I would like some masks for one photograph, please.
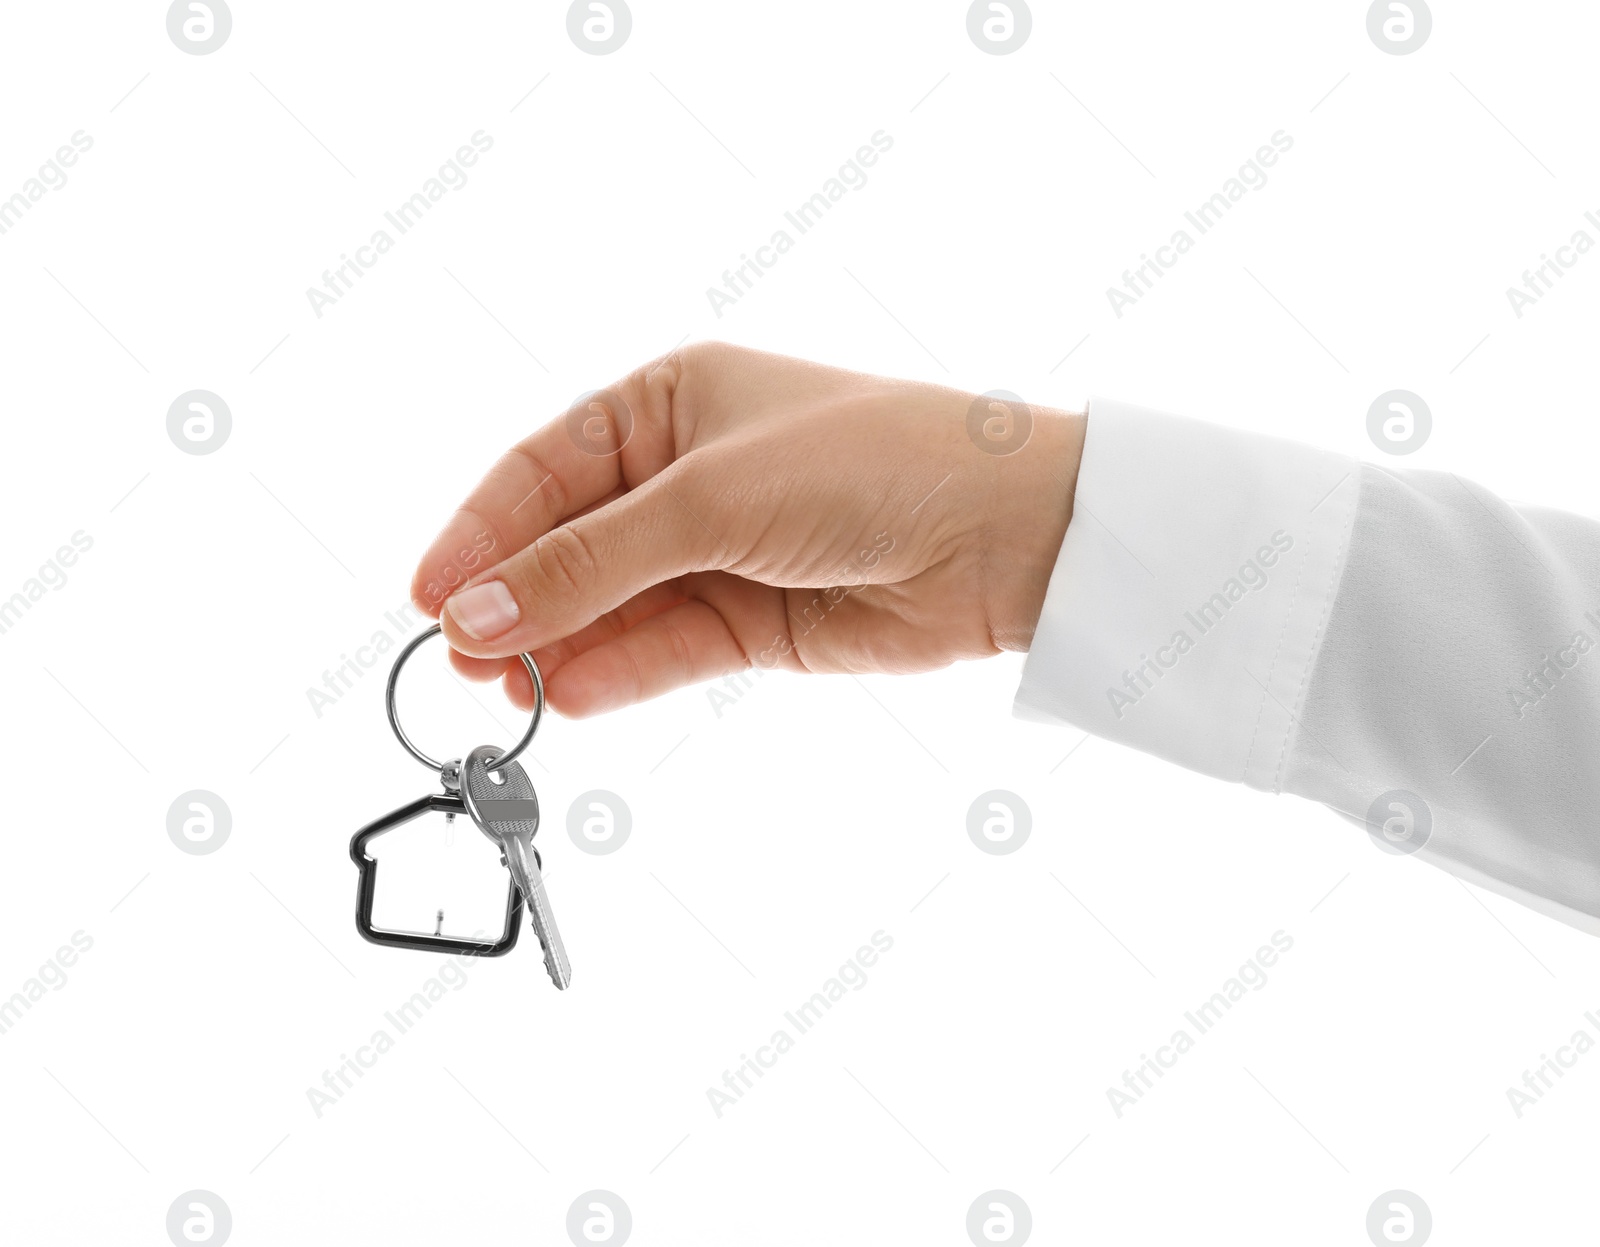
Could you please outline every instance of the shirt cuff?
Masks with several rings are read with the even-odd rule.
[[[1013,709],[1020,718],[1067,723],[1212,776],[1275,792],[1281,789],[1284,768],[1348,547],[1361,481],[1357,460],[1280,440],[1099,399],[1091,403],[1070,524],[1057,560]]]

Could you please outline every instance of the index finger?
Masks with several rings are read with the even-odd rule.
[[[670,464],[674,457],[670,412],[675,369],[669,360],[641,368],[607,389],[591,393],[503,455],[464,501],[421,558],[411,584],[411,599],[429,615],[438,618],[444,599],[478,573],[512,556],[571,517],[619,488],[632,488]]]

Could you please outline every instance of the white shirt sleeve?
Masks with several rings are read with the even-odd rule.
[[[1594,934],[1600,927],[1600,524],[1582,516],[1508,504],[1454,474],[1384,468],[1279,440],[1099,400],[1091,405],[1073,512],[1016,698],[1018,716],[1070,724],[1220,778],[1321,801],[1368,830],[1381,847],[1417,856]]]

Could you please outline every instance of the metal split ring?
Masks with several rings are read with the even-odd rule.
[[[440,624],[435,624],[411,640],[399,653],[389,674],[385,695],[386,714],[391,728],[404,748],[423,765],[442,773],[445,765],[420,750],[408,736],[399,722],[396,705],[397,681],[402,668],[411,655],[422,643],[441,632]],[[545,705],[545,695],[541,672],[530,654],[523,653],[518,656],[531,677],[535,693],[535,704],[532,719],[521,739],[508,751],[494,760],[487,768],[494,771],[515,760],[531,742],[539,725]]]

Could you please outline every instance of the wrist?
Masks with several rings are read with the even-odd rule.
[[[1086,414],[1034,407],[1032,432],[1024,446],[1010,455],[994,457],[992,468],[992,519],[985,537],[985,609],[992,641],[997,650],[1028,651],[1041,614],[1049,582],[1073,513],[1073,501],[1086,430]]]

